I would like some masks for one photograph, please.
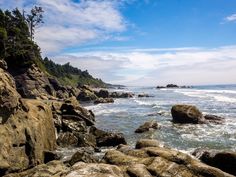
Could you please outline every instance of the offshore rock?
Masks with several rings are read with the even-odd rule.
[[[154,130],[160,128],[160,127],[157,122],[158,121],[152,120],[150,121],[148,121],[146,122],[135,130],[135,133],[141,133],[146,132],[152,130]]]

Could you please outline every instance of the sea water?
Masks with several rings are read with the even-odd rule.
[[[206,148],[222,150],[236,150],[236,85],[216,85],[214,86],[198,86],[188,89],[181,89],[177,88],[173,89],[157,89],[154,87],[127,87],[121,90],[111,90],[109,91],[127,92],[131,92],[137,95],[133,98],[115,99],[115,103],[92,105],[85,106],[87,109],[91,109],[94,113],[96,117],[96,126],[101,129],[117,132],[122,132],[130,145],[134,145],[137,140],[141,138],[150,138],[157,139],[165,145],[180,150],[191,152],[197,148]],[[204,114],[212,114],[224,117],[226,122],[222,124],[172,124],[171,107],[176,104],[189,104],[197,106]],[[135,129],[145,122],[150,120],[156,120],[161,127],[161,129],[140,134],[134,133]],[[137,94],[146,93],[153,97],[138,98]]]

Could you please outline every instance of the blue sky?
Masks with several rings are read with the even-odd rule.
[[[42,49],[43,56],[48,56],[56,62],[64,64],[69,61],[72,65],[82,69],[88,69],[91,74],[108,82],[113,83],[131,85],[158,85],[170,83],[198,85],[201,84],[225,84],[236,83],[236,41],[236,0],[118,0],[90,0],[86,1],[68,0],[1,0],[0,5],[3,8],[13,8],[16,6],[28,10],[34,5],[40,5],[45,9],[44,19],[45,23],[37,29],[35,39]]]

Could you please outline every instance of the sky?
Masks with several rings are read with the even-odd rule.
[[[43,6],[44,12],[44,23],[36,29],[35,40],[41,48],[43,57],[47,56],[57,63],[63,64],[69,62],[74,66],[83,70],[87,70],[95,77],[100,78],[108,83],[138,86],[149,86],[164,85],[171,83],[182,85],[236,84],[236,0],[0,0],[0,7],[4,9],[12,9],[16,7],[28,11],[35,5]]]

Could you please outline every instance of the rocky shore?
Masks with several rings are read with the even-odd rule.
[[[19,73],[10,73],[7,69],[7,65],[4,60],[0,60],[0,150],[0,176],[15,177],[42,177],[50,177],[48,176],[61,177],[92,176],[95,177],[126,177],[177,176],[189,177],[190,176],[199,176],[224,177],[236,175],[235,171],[236,155],[234,152],[212,152],[209,150],[198,150],[192,156],[171,148],[163,146],[160,141],[149,139],[141,139],[136,143],[136,147],[132,147],[128,145],[122,133],[110,132],[98,129],[95,125],[95,116],[93,112],[82,107],[80,102],[91,102],[96,104],[107,103],[111,103],[118,98],[131,98],[135,94],[123,92],[109,92],[104,89],[95,90],[85,85],[76,87],[64,86],[60,85],[55,78],[49,77],[34,65]],[[203,115],[199,109],[191,105],[174,105],[171,111],[173,119],[173,123],[224,123],[224,119],[214,115]],[[62,161],[59,154],[55,153],[57,148],[81,148],[68,160]],[[142,124],[135,132],[140,133],[147,131],[154,131],[161,128],[155,120]],[[96,156],[104,147],[114,147],[106,150],[104,155]],[[149,97],[145,94],[141,94],[137,97]]]

